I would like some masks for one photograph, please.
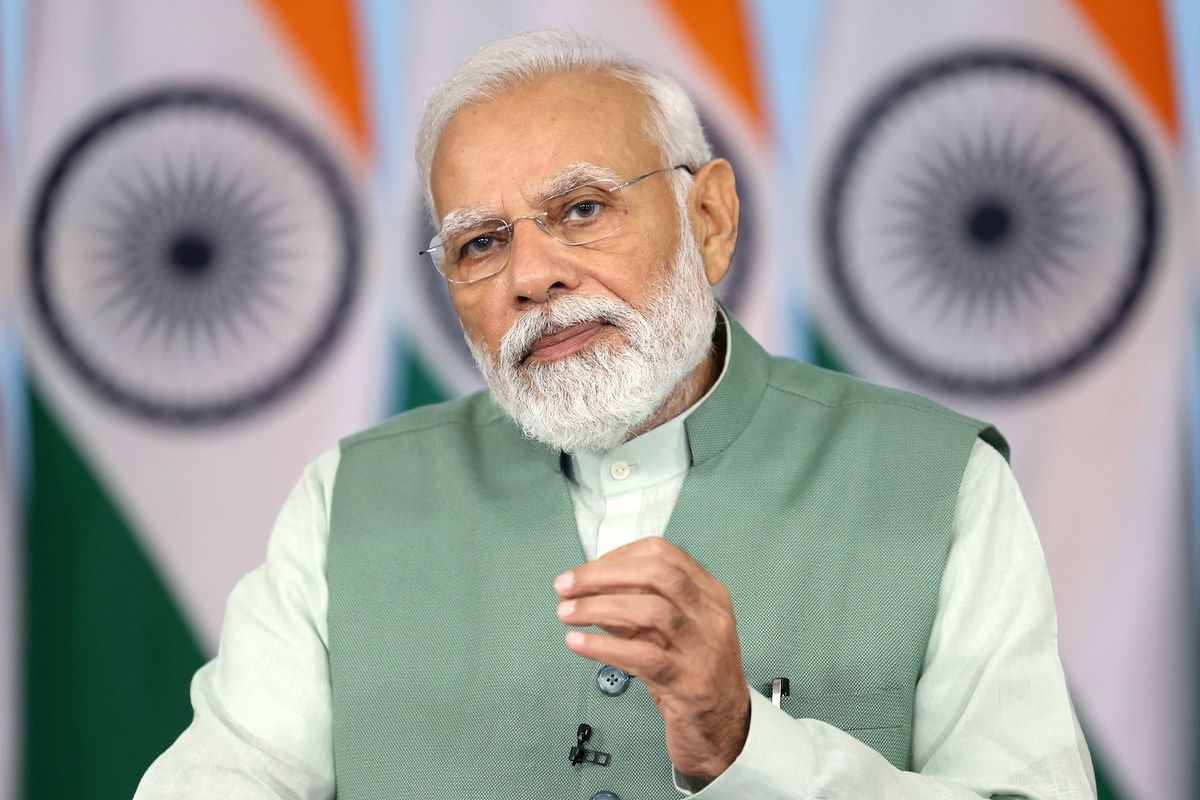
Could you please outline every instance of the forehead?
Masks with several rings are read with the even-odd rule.
[[[528,209],[530,198],[523,196],[522,189],[541,182],[570,165],[587,162],[607,167],[625,178],[661,166],[658,152],[643,131],[650,105],[640,90],[617,78],[590,72],[552,74],[506,91],[490,99],[466,105],[450,121],[439,140],[432,163],[431,182],[438,217],[460,208],[489,208],[509,214]]]

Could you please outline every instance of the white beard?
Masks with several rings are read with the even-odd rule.
[[[685,226],[667,281],[655,293],[642,313],[625,303],[611,299],[567,294],[524,313],[503,337],[498,361],[493,361],[485,347],[467,337],[470,349],[495,401],[522,429],[525,436],[567,453],[583,451],[606,452],[616,448],[653,415],[710,352],[716,321],[715,299],[705,275],[702,258],[689,226]],[[583,350],[556,361],[521,363],[535,341],[573,325],[600,320],[615,326],[620,335],[587,345]]]

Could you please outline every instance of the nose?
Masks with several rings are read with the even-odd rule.
[[[572,248],[556,241],[543,226],[543,220],[536,217],[526,217],[514,221],[514,226],[523,219],[534,223],[518,233],[514,227],[509,253],[509,259],[503,274],[507,275],[510,297],[515,305],[522,307],[537,303],[545,303],[559,295],[573,291],[579,287],[582,276]]]

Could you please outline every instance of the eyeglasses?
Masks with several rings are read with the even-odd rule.
[[[628,207],[623,190],[658,173],[679,169],[695,174],[688,164],[657,169],[622,183],[611,180],[596,180],[550,197],[538,205],[542,210],[535,214],[517,217],[509,221],[497,218],[482,219],[433,238],[427,248],[418,255],[429,255],[438,271],[451,283],[470,284],[496,274],[505,267],[508,261],[516,223],[526,219],[535,222],[539,228],[559,242],[569,246],[587,245],[612,236],[622,228],[628,214]]]

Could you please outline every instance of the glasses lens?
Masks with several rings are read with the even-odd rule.
[[[431,252],[435,265],[448,280],[455,282],[471,282],[494,274],[503,268],[508,256],[511,230],[503,220],[490,219],[470,228],[455,232],[446,237],[438,237],[434,240],[440,242],[441,247]]]
[[[567,244],[577,245],[591,243],[609,236],[621,228],[627,213],[623,191],[614,181],[598,181],[571,190],[551,198],[543,204],[546,215],[547,230],[558,240]]]

